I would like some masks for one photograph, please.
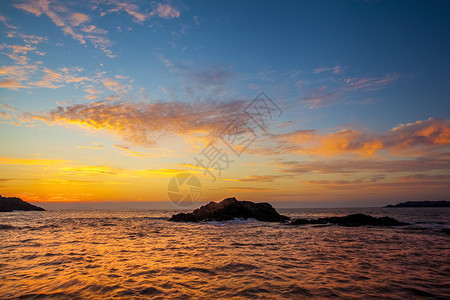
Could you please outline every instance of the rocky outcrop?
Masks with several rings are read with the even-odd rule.
[[[24,201],[19,198],[13,197],[2,197],[0,194],[0,212],[10,212],[15,210],[24,211],[46,211],[43,208],[36,206]]]
[[[300,219],[295,219],[289,224],[293,225],[316,224],[335,224],[343,226],[372,226],[396,226],[409,225],[406,223],[400,222],[395,219],[388,217],[382,217],[378,218],[367,215],[361,214],[354,214],[346,216],[340,217],[335,217],[319,218],[314,220]]]
[[[253,218],[260,221],[273,222],[281,222],[289,220],[289,217],[281,215],[268,203],[255,203],[248,201],[238,201],[235,197],[225,199],[218,203],[212,202],[197,209],[190,213],[180,213],[172,216],[169,221],[182,222],[220,221],[232,220],[238,218],[246,219]]]
[[[388,208],[393,207],[450,207],[450,201],[406,201],[408,202],[404,202],[394,205],[390,205],[384,206]]]

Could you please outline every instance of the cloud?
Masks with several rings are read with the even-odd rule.
[[[88,24],[86,24],[90,19],[88,15],[77,12],[70,12],[68,6],[64,6],[61,2],[52,2],[48,0],[29,0],[22,3],[13,4],[13,6],[39,17],[43,15],[47,16],[56,26],[61,28],[62,32],[76,40],[82,45],[86,44],[87,39],[91,44],[103,51],[108,57],[114,57],[114,55],[109,48],[112,44],[112,41],[101,35],[106,34],[106,31],[100,30],[95,31],[91,30],[89,35],[84,34],[78,27],[82,24],[85,24],[85,28],[90,28]]]
[[[318,68],[313,72],[317,74],[328,71],[332,71],[332,75],[328,77],[310,81],[298,80],[296,85],[299,90],[301,89],[302,95],[299,99],[300,102],[305,103],[308,109],[316,109],[322,107],[329,106],[345,99],[345,104],[369,104],[374,102],[373,99],[357,99],[361,96],[356,92],[366,91],[364,92],[380,90],[387,87],[398,81],[402,77],[397,73],[393,73],[377,77],[362,77],[360,76],[346,77],[341,76],[341,67],[337,66],[332,68]],[[352,97],[356,97],[356,99],[352,99]]]
[[[275,155],[282,153],[294,153],[306,155],[326,156],[328,157],[349,154],[355,154],[361,156],[375,156],[383,150],[387,150],[390,154],[398,156],[420,156],[434,150],[443,149],[449,149],[450,143],[450,120],[445,120],[438,118],[430,118],[425,120],[398,126],[386,132],[379,134],[352,129],[341,129],[336,132],[326,133],[320,133],[314,130],[299,130],[284,134],[273,135],[271,139],[278,141],[272,149],[261,149],[260,154]],[[258,153],[258,149],[254,149],[253,153]]]
[[[450,182],[450,176],[449,174],[443,175],[430,175],[418,173],[419,174],[415,174],[399,177],[398,180],[402,182],[421,183],[426,183],[430,182],[443,181]]]
[[[92,94],[97,94],[101,93],[101,91],[97,89],[91,88],[89,88],[85,90],[87,93]]]
[[[19,38],[23,40],[23,42],[24,42],[29,45],[31,44],[35,45],[47,40],[47,39],[48,38],[34,35],[29,35],[21,33],[15,30],[7,32],[7,37],[10,38]]]
[[[89,149],[94,149],[98,150],[99,149],[103,149],[104,147],[99,143],[97,143],[93,142],[91,146],[77,146],[78,148]]]
[[[420,120],[413,123],[401,124],[391,130],[385,139],[386,146],[392,148],[395,152],[395,153],[400,155],[405,152],[407,154],[419,151],[419,153],[424,149],[441,147],[450,145],[450,120],[428,118],[427,120]]]
[[[76,74],[83,70],[75,68],[62,68],[58,69],[58,72],[47,68],[43,68],[42,71],[44,75],[40,81],[32,82],[29,84],[31,85],[39,87],[51,88],[54,89],[62,87],[66,84],[75,83],[75,84],[94,80],[90,78],[85,76],[76,76]]]
[[[112,103],[98,102],[60,107],[47,113],[30,115],[23,118],[23,122],[27,121],[40,120],[49,124],[74,125],[95,130],[105,130],[119,136],[135,145],[152,146],[156,143],[160,136],[165,134],[194,135],[200,134],[213,136],[228,125],[234,114],[242,109],[245,103],[241,101],[223,102],[205,101],[201,102],[185,103],[180,102],[148,103],[116,102]]]
[[[4,24],[7,28],[11,29],[15,29],[18,28],[10,24],[6,17],[2,15],[0,15],[0,22]]]
[[[118,145],[113,145],[113,147],[119,150],[121,150],[120,153],[121,154],[125,156],[138,157],[142,157],[146,158],[153,157],[160,157],[164,156],[164,154],[158,153],[152,153],[142,152],[131,150],[128,146]]]
[[[71,24],[74,26],[78,26],[83,23],[88,22],[90,19],[88,15],[81,13],[75,12],[77,13],[72,13],[70,17]]]
[[[400,172],[423,172],[441,170],[448,170],[450,167],[450,153],[432,153],[425,156],[408,159],[399,159],[383,160],[367,159],[353,160],[345,159],[323,160],[310,160],[302,162],[293,161],[283,162],[278,165],[283,173],[302,174],[313,172],[319,173],[336,174],[341,174],[363,172],[395,173]]]
[[[342,129],[335,133],[320,134],[313,130],[298,130],[290,133],[278,135],[278,141],[282,144],[281,148],[294,152],[309,155],[332,156],[351,153],[365,156],[369,156],[375,154],[377,150],[382,149],[383,145],[382,141],[377,138],[363,132],[357,130],[347,129]]]
[[[302,182],[306,184],[321,185],[332,185],[336,186],[337,185],[341,185],[358,184],[363,182],[363,180],[361,179],[356,179],[354,180],[336,180],[332,181],[328,180],[312,180],[304,181]]]
[[[3,119],[9,119],[11,118],[10,114],[9,114],[6,112],[0,111],[0,118]]]
[[[193,80],[199,84],[205,85],[222,85],[225,81],[229,79],[234,75],[232,71],[222,66],[217,65],[205,70],[198,72],[191,72],[189,75]]]
[[[248,182],[273,182],[281,178],[285,177],[287,176],[279,175],[253,175],[249,176],[245,177],[247,178],[242,178],[237,181]]]
[[[11,89],[16,90],[20,88],[28,88],[27,86],[21,85],[18,81],[10,79],[0,80],[0,88],[7,88]]]
[[[9,45],[4,44],[0,45],[0,50],[7,48],[11,49],[13,53],[20,54],[26,54],[31,51],[36,50],[36,47],[34,47],[30,45]]]
[[[113,9],[108,10],[108,12],[113,12],[124,11],[134,18],[136,22],[141,23],[145,21],[149,16],[149,15],[140,12],[140,8],[136,5],[125,1],[111,1],[111,4],[117,6]]]
[[[237,191],[244,191],[251,192],[264,191],[275,190],[271,188],[267,188],[249,187],[224,187],[226,188],[222,188],[222,190]]]
[[[198,16],[194,16],[193,19],[194,23],[198,26],[200,25],[199,17]]]
[[[91,166],[69,167],[65,167],[61,168],[62,171],[67,172],[73,172],[80,173],[86,175],[117,175],[122,173],[120,169],[113,167],[105,165],[101,165],[99,166]]]
[[[307,92],[307,96],[301,98],[300,101],[306,104],[306,108],[313,109],[325,106],[328,106],[340,100],[340,98],[342,91],[330,89],[328,85],[324,85],[319,87],[311,89]]]
[[[341,192],[350,191],[365,191],[368,195],[376,193],[384,194],[389,193],[389,195],[407,193],[407,197],[409,198],[415,194],[425,194],[424,197],[429,197],[431,189],[436,194],[443,194],[445,195],[448,190],[448,181],[450,177],[447,175],[434,175],[416,174],[418,175],[402,176],[385,181],[377,182],[359,178],[351,180],[309,180],[302,182],[318,192],[324,192],[337,191]]]
[[[105,87],[110,90],[116,92],[127,92],[129,89],[130,88],[123,85],[117,81],[111,78],[106,78],[102,80],[102,81]]]
[[[177,18],[180,16],[180,12],[169,4],[164,4],[158,3],[157,7],[155,11],[158,16],[162,18],[170,19],[173,18]]]
[[[162,18],[168,19],[177,18],[180,16],[180,11],[175,8],[169,4],[163,4],[159,3],[150,11],[146,10],[142,10],[139,6],[129,1],[124,1],[111,0],[107,1],[99,1],[105,4],[114,6],[114,8],[109,9],[105,12],[101,12],[103,16],[107,13],[119,12],[124,11],[129,15],[133,17],[134,21],[141,24],[147,20],[155,16]]]
[[[107,30],[101,29],[97,27],[94,25],[87,25],[89,26],[84,26],[80,29],[84,32],[89,33],[93,33],[102,35],[106,35],[108,32]],[[107,45],[111,45],[113,44],[109,44]]]
[[[345,81],[347,85],[346,88],[348,90],[375,90],[383,88],[399,80],[400,79],[400,75],[396,73],[392,73],[387,75],[383,77],[355,77],[347,78]]]
[[[335,74],[342,72],[342,67],[338,65],[337,65],[333,67],[327,67],[317,68],[314,70],[314,74],[317,74],[325,72],[330,71]]]

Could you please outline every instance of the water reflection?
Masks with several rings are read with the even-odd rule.
[[[408,228],[346,228],[334,226],[324,227],[303,226],[295,227],[257,222],[236,222],[201,224],[188,224],[172,223],[165,220],[173,212],[161,211],[86,211],[82,212],[64,211],[9,213],[0,216],[0,224],[11,226],[0,231],[1,244],[0,273],[0,294],[1,298],[28,297],[44,297],[93,299],[102,298],[192,298],[196,299],[227,298],[296,299],[304,297],[328,297],[357,298],[361,295],[386,298],[411,297],[450,297],[449,278],[450,244],[448,235],[442,234],[432,226],[449,226],[448,212],[400,210],[386,212],[382,209],[372,209],[372,216],[388,215],[401,220],[422,222]],[[282,212],[301,217],[318,217],[336,215],[341,211],[311,210],[291,210]],[[355,212],[342,210],[342,215]],[[360,208],[357,212],[369,213]]]

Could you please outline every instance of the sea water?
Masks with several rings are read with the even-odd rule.
[[[0,299],[208,299],[292,299],[315,298],[370,299],[450,299],[450,235],[442,232],[442,228],[450,228],[450,208],[353,208],[349,209],[279,209],[280,213],[293,217],[312,218],[363,213],[375,216],[389,216],[412,225],[401,227],[349,227],[313,225],[290,226],[285,224],[260,222],[255,220],[200,223],[172,223],[167,219],[176,211],[138,210],[132,211],[107,210],[83,211],[13,212],[0,214]]]

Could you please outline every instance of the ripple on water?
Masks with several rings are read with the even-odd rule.
[[[424,228],[419,230],[408,228],[345,228],[334,226],[314,228],[307,226],[301,228],[276,224],[267,224],[255,221],[212,224],[177,224],[166,221],[168,213],[156,215],[152,212],[47,212],[44,218],[37,219],[36,215],[26,215],[15,221],[0,215],[0,282],[0,298],[49,299],[168,299],[184,299],[237,298],[278,299],[334,298],[357,299],[363,294],[369,298],[392,299],[416,299],[425,298],[450,299],[449,283],[450,235],[437,232],[441,227],[450,225],[449,210],[432,215],[435,225],[428,219],[413,226]],[[409,221],[400,210],[395,210],[399,220]],[[325,213],[308,212],[313,216],[322,217]],[[420,221],[420,214],[413,217]]]

